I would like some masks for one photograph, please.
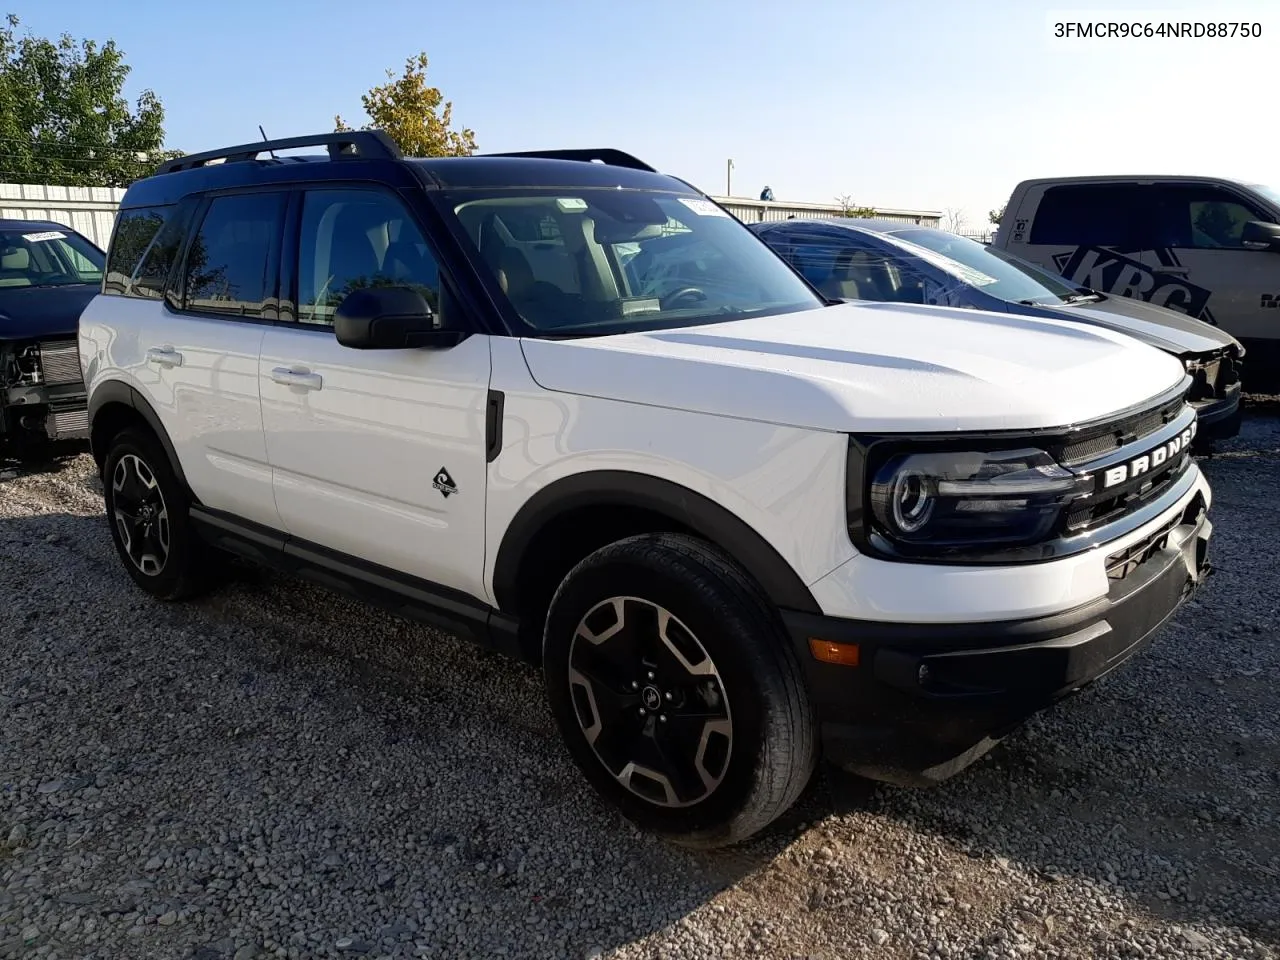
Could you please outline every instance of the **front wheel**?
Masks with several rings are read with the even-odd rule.
[[[766,826],[794,802],[812,775],[816,758],[815,721],[798,660],[773,607],[736,564],[704,542],[688,536],[661,534],[628,538],[595,551],[570,572],[553,597],[544,635],[544,679],[557,724],[576,763],[599,792],[637,825],[689,846],[712,847],[738,842]]]

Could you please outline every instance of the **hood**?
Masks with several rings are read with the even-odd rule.
[[[0,287],[0,339],[34,339],[59,336],[76,336],[80,314],[101,288],[95,283],[42,287]]]
[[[1083,303],[1073,306],[1045,306],[1054,315],[1078,322],[1097,324],[1126,333],[1158,348],[1179,355],[1211,351],[1234,345],[1243,352],[1237,340],[1222,329],[1175,310],[1132,298],[1104,295],[1106,299],[1093,303]]]
[[[675,329],[566,340],[523,340],[522,345],[532,377],[547,390],[828,431],[938,431],[1024,429],[1061,426],[1100,418],[1144,402],[1175,386],[1185,374],[1180,363],[1169,355],[1112,330],[1056,320],[954,308],[878,303],[847,303],[802,312]]]

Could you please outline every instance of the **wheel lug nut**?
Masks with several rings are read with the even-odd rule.
[[[664,722],[663,723],[667,722],[667,718],[665,714],[660,714],[658,718],[660,722]]]
[[[672,693],[669,691],[667,692],[666,692],[664,696],[667,701],[672,701],[673,697]]]
[[[644,707],[640,707],[639,710],[639,716],[643,716],[647,715],[647,711]]]
[[[655,675],[654,672],[650,671],[647,675],[649,680],[651,680],[655,679]]]
[[[638,689],[640,685],[638,681],[632,681],[631,685],[633,689]]]

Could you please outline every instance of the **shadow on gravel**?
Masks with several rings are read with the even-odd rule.
[[[63,441],[41,450],[38,455],[20,459],[9,455],[0,448],[0,481],[16,479],[33,474],[56,473],[66,469],[69,463],[89,451],[87,442],[79,441]]]

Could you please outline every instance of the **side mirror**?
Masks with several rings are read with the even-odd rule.
[[[346,296],[335,311],[334,328],[339,344],[356,349],[378,349],[447,348],[455,346],[467,337],[467,332],[445,329],[440,326],[439,318],[421,291],[410,287],[374,287],[356,290]]]
[[[1250,221],[1244,224],[1241,236],[1241,243],[1245,248],[1275,252],[1280,252],[1280,224],[1258,221]]]

